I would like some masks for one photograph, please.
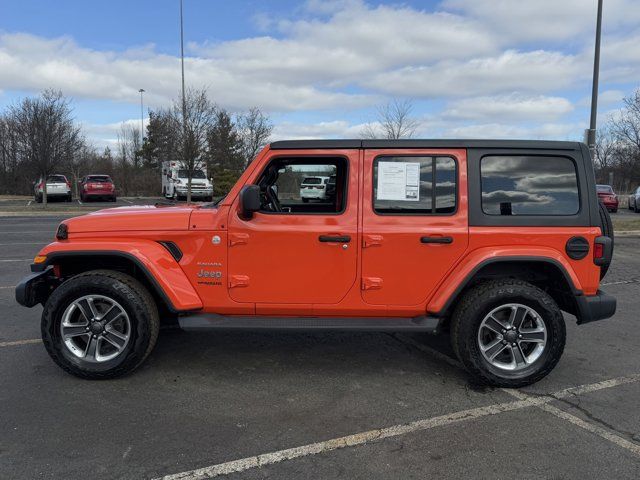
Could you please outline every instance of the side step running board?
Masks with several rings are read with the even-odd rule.
[[[224,316],[213,314],[196,314],[177,318],[181,328],[185,330],[217,329],[224,330],[274,330],[297,331],[367,331],[390,332],[426,332],[435,334],[439,332],[440,318],[428,316],[422,316],[410,318],[402,317],[395,318],[385,317],[277,317],[261,316]]]

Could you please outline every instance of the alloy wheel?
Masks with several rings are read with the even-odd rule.
[[[547,328],[543,319],[533,308],[522,304],[505,304],[494,309],[485,316],[480,325],[477,338],[481,353],[487,362],[498,369],[510,371],[518,371],[526,368],[540,358],[545,349],[547,341]]]
[[[131,323],[129,317],[123,307],[111,298],[101,295],[87,295],[75,300],[65,309],[60,326],[61,337],[67,350],[75,356],[86,361],[99,363],[114,359],[124,351],[129,342],[131,335]]]

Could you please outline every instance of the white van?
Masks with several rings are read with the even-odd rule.
[[[70,182],[68,180],[65,175],[57,174],[52,174],[47,177],[46,185],[47,193],[47,200],[59,199],[63,199],[68,202],[72,202],[72,195]],[[34,184],[34,199],[37,203],[41,203],[43,201],[44,189],[44,183],[41,176]]]

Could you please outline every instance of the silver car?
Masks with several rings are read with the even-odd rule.
[[[60,174],[52,174],[47,177],[46,185],[47,195],[47,199],[62,199],[68,202],[72,201],[71,185],[65,176]],[[37,203],[41,203],[43,201],[44,187],[44,183],[41,177],[34,185],[34,198]]]
[[[628,208],[636,213],[640,213],[640,187],[638,187],[635,191],[630,194],[628,200]]]

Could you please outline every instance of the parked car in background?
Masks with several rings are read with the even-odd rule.
[[[637,187],[635,191],[630,194],[628,198],[628,206],[629,210],[633,210],[636,214],[640,212],[640,186],[638,187]]]
[[[300,196],[303,202],[306,203],[313,199],[318,200],[322,200],[326,199],[327,185],[329,181],[329,177],[323,176],[316,176],[312,177],[305,177],[300,187]]]
[[[174,161],[164,161],[162,165],[162,192],[165,198],[176,200],[186,199],[188,190],[188,170],[181,167],[181,163]],[[206,165],[202,165],[200,168],[193,171],[191,181],[191,196],[192,200],[200,199],[209,202],[213,200],[213,184],[211,179],[207,178],[207,172]]]
[[[115,186],[110,176],[106,175],[97,175],[87,175],[81,179],[80,192],[80,198],[82,202],[88,201],[90,199],[105,199],[112,202],[116,202],[116,193]]]
[[[60,174],[52,174],[47,177],[46,185],[47,199],[62,199],[68,202],[72,201],[71,185],[65,176]],[[37,203],[41,203],[43,201],[44,189],[44,183],[41,176],[34,185],[34,198]]]
[[[609,212],[616,213],[618,209],[619,203],[617,196],[610,185],[596,185],[598,199],[602,202]]]

